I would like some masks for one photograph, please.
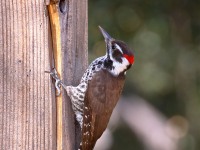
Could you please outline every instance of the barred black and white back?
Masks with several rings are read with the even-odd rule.
[[[70,97],[72,103],[72,107],[74,112],[76,116],[76,118],[79,123],[81,128],[82,128],[83,119],[83,115],[84,101],[86,92],[88,87],[88,82],[93,79],[92,78],[96,72],[101,71],[99,70],[104,69],[103,64],[103,63],[106,58],[106,56],[103,56],[96,59],[91,63],[81,79],[80,84],[77,86],[76,87],[72,86],[66,86],[65,88],[69,97]]]

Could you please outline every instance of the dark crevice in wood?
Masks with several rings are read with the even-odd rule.
[[[59,8],[61,13],[66,14],[68,7],[68,0],[60,0],[59,4]]]

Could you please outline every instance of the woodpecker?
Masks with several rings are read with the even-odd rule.
[[[94,147],[97,140],[99,139],[106,128],[113,110],[116,105],[118,101],[124,85],[126,71],[133,65],[134,61],[134,56],[130,48],[123,41],[117,40],[111,37],[104,29],[99,26],[99,28],[105,40],[106,46],[106,54],[103,56],[96,59],[90,64],[88,68],[83,75],[80,82],[78,86],[68,86],[63,83],[58,77],[56,70],[54,70],[50,73],[52,77],[56,80],[55,85],[59,94],[61,85],[66,91],[71,100],[73,110],[75,114],[76,119],[80,125],[81,129],[81,141],[79,149],[84,150],[92,150]]]

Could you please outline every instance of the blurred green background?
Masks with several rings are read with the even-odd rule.
[[[188,123],[188,130],[181,139],[180,145],[183,150],[200,150],[200,1],[198,0],[89,0],[89,55],[90,61],[97,57],[105,54],[105,46],[103,38],[97,26],[100,25],[113,37],[124,41],[133,49],[135,57],[135,64],[127,74],[127,80],[123,94],[126,97],[136,95],[143,98],[157,109],[168,118],[175,116],[181,116],[183,120]],[[130,149],[139,150],[143,150],[142,144],[134,134],[130,133],[129,129],[126,124],[122,125],[114,131],[114,140],[110,149],[115,150]]]

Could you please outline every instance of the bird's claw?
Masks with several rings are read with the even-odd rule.
[[[61,92],[61,88],[60,90],[61,86],[61,81],[58,76],[58,74],[55,68],[50,72],[49,71],[45,71],[46,73],[50,73],[51,77],[55,80],[55,87],[57,91],[57,94],[55,95],[59,96]]]

